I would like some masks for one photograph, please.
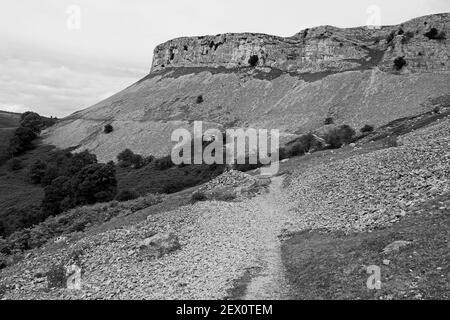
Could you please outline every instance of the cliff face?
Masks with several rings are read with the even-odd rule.
[[[113,160],[125,147],[142,154],[165,155],[171,150],[170,136],[173,130],[180,127],[191,128],[193,120],[201,120],[213,126],[234,127],[275,128],[281,130],[282,137],[288,139],[302,133],[322,128],[325,117],[333,117],[338,124],[349,124],[358,129],[365,124],[382,125],[392,120],[426,111],[434,97],[450,94],[449,42],[450,32],[449,27],[450,13],[418,18],[397,26],[391,26],[373,30],[363,27],[346,29],[324,26],[302,31],[292,37],[286,38],[257,34],[235,34],[175,39],[156,47],[150,74],[135,84],[98,104],[69,116],[46,134],[46,142],[61,147],[79,146],[78,150],[88,149],[96,153],[101,161]],[[395,67],[394,60],[402,56],[407,64],[399,70]],[[103,126],[110,122],[115,130],[106,136],[103,132]],[[195,102],[199,95],[203,96],[203,103]]]
[[[428,39],[424,34],[434,28],[449,35],[448,13],[418,18],[398,26],[384,27],[377,29],[371,29],[364,27],[347,29],[325,26],[304,30],[290,38],[285,38],[261,34],[224,34],[213,36],[174,39],[158,46],[155,50],[152,71],[159,71],[167,68],[186,67],[213,67],[237,68],[249,66],[249,61],[252,56],[256,66],[267,72],[273,69],[295,73],[338,72],[366,69],[379,65],[388,70],[392,65],[391,57],[404,56],[410,63],[408,68],[412,71],[433,71],[448,70],[448,48],[445,41],[439,41]]]

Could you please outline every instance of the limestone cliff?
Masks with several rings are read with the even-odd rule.
[[[428,108],[430,99],[450,93],[449,42],[450,13],[417,18],[400,25],[371,29],[364,27],[345,29],[325,26],[304,30],[288,38],[257,34],[233,34],[175,39],[160,45],[155,49],[153,63],[149,75],[123,91],[89,108],[73,114],[46,133],[46,142],[62,147],[77,147],[95,152],[101,160],[112,160],[122,149],[129,148],[141,154],[165,155],[171,150],[170,135],[175,128],[182,127],[190,128],[193,121],[202,120],[211,125],[280,129],[285,138],[322,127],[325,117],[333,117],[337,123],[346,123],[358,128],[364,124],[381,125],[398,118],[422,112]],[[395,67],[394,60],[402,56],[407,64],[400,69]],[[102,126],[110,122],[114,128],[113,133],[105,135]],[[195,101],[200,94],[204,97],[202,104]]]

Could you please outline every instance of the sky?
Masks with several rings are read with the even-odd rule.
[[[43,115],[63,117],[92,105],[127,87],[146,75],[150,71],[153,49],[159,44],[177,37],[236,32],[248,32],[263,33],[281,36],[291,36],[303,29],[321,25],[332,25],[340,27],[351,27],[367,25],[371,21],[376,21],[383,25],[397,24],[419,16],[450,11],[450,0],[301,0],[110,0],[2,0],[0,6],[0,110],[19,112],[33,110]]]

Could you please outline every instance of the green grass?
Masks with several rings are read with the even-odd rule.
[[[448,239],[450,239],[450,193],[438,199],[427,202],[412,210],[399,223],[371,233],[359,233],[347,235],[337,232],[326,233],[318,230],[296,234],[282,245],[282,258],[287,270],[287,276],[294,289],[292,298],[297,299],[450,299],[450,253],[448,249]],[[369,290],[366,285],[369,275],[366,268],[371,265],[379,266],[381,270],[381,290]],[[411,240],[412,244],[397,251],[387,254],[381,253],[384,247],[397,240]],[[385,259],[391,260],[388,265],[382,264]]]
[[[142,168],[138,169],[123,168],[117,167],[117,177],[119,190],[130,189],[137,191],[141,196],[150,193],[174,193],[206,182],[219,175],[223,172],[224,166],[193,165],[182,167],[175,166],[169,169],[161,171],[155,168],[154,164],[150,164]]]
[[[19,126],[20,118],[21,115],[17,113],[13,113],[4,111],[0,111],[0,129],[7,128],[15,128]]]

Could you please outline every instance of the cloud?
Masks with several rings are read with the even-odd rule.
[[[17,112],[22,112],[26,110],[32,110],[44,115],[63,117],[81,109],[88,107],[108,97],[135,82],[145,75],[146,70],[125,66],[118,66],[111,62],[100,62],[77,58],[66,57],[62,59],[55,54],[48,54],[44,56],[38,53],[34,55],[22,54],[17,49],[14,54],[0,53],[0,88],[0,109]]]

